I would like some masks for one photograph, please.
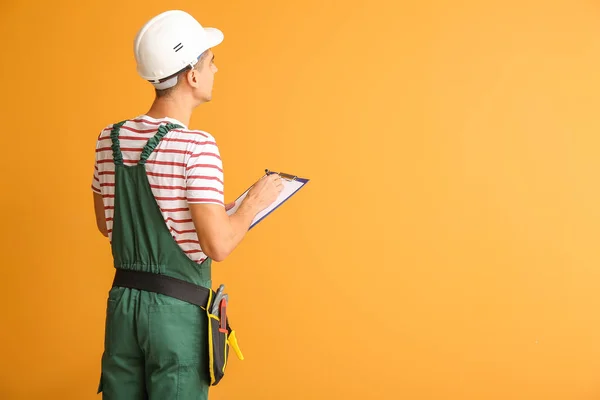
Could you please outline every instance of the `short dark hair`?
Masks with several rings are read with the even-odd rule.
[[[165,89],[155,89],[155,94],[157,98],[165,97],[171,94],[174,90],[180,83],[185,76],[191,68],[189,66],[177,75],[177,83],[173,86],[169,88]],[[201,71],[204,59],[208,56],[208,49],[206,51],[202,53],[194,67],[195,70]]]

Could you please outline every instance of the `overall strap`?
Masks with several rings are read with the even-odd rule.
[[[113,125],[110,136],[112,141],[113,159],[115,165],[123,165],[123,161],[122,154],[120,149],[119,134],[120,128],[127,122],[126,120],[120,122]]]
[[[161,125],[158,129],[157,133],[153,137],[149,139],[142,151],[140,160],[137,165],[144,165],[149,157],[152,153],[162,138],[170,131],[177,128],[183,128],[182,126],[176,124],[170,123],[165,125]]]

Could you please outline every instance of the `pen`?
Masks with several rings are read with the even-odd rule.
[[[268,170],[270,169],[265,169],[265,172],[267,176],[269,175],[276,174],[281,175],[283,174],[275,172]]]

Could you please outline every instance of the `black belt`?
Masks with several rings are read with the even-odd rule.
[[[153,292],[172,297],[201,307],[206,308],[209,297],[209,294],[212,290],[205,287],[193,284],[189,282],[164,275],[149,272],[119,269],[117,267],[113,283],[113,287],[123,287]]]

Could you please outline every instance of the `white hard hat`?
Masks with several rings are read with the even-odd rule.
[[[138,74],[143,78],[149,81],[158,89],[164,89],[174,86],[177,82],[177,74],[189,66],[193,67],[198,61],[203,52],[221,43],[224,37],[223,33],[215,28],[203,28],[199,22],[188,13],[178,10],[170,10],[155,16],[144,25],[137,34],[134,43],[134,51]]]

